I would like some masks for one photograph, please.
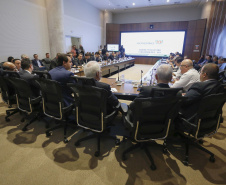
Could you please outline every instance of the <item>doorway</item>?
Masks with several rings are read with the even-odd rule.
[[[79,48],[79,47],[81,44],[81,37],[77,37],[67,36],[65,38],[65,45],[66,53],[71,51],[72,44],[73,45],[75,45],[78,50]]]

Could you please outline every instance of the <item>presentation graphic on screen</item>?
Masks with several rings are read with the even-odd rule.
[[[170,53],[173,53],[178,52],[183,54],[183,49],[185,37],[185,31],[158,31],[154,32],[121,32],[121,44],[125,49],[125,54],[131,56],[149,56],[164,57],[168,57]]]
[[[107,44],[107,50],[110,51],[119,51],[119,45],[117,44]]]

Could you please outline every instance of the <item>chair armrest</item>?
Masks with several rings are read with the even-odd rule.
[[[133,122],[131,122],[128,118],[129,115],[125,115],[127,116],[123,116],[123,118],[124,126],[130,130],[132,130],[132,129],[134,126]]]
[[[181,118],[181,120],[182,120],[187,124],[195,128],[198,126],[190,122],[191,117],[190,119],[189,117],[189,120],[185,119],[186,118]]]
[[[118,105],[114,108],[119,111],[124,115],[126,115],[128,111],[128,105],[124,103],[118,103]]]
[[[41,95],[40,97],[39,95],[38,97],[31,99],[31,104],[35,104],[39,103],[42,99]]]
[[[64,113],[68,112],[72,110],[74,106],[74,104],[72,104],[66,107],[62,108],[63,113]]]

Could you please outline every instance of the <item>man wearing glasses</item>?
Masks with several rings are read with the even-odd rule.
[[[181,80],[176,81],[171,87],[172,88],[178,88],[183,87],[184,91],[187,91],[191,86],[193,84],[200,81],[199,74],[193,67],[193,63],[190,59],[186,59],[184,60],[183,60],[180,66],[181,73],[182,75],[180,79]]]

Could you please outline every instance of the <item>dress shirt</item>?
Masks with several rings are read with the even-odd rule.
[[[198,72],[193,68],[189,70],[181,76],[180,80],[176,81],[171,87],[172,88],[178,88],[183,87],[183,88],[186,92],[191,86],[193,84],[196,82],[199,82],[200,80],[200,76]]]
[[[179,67],[176,73],[175,71],[175,78],[179,80],[182,75],[180,68]]]

